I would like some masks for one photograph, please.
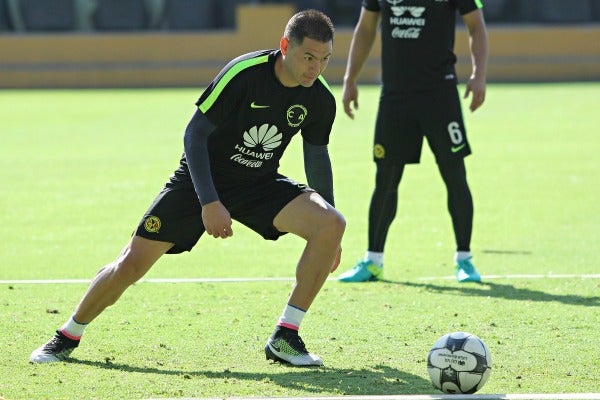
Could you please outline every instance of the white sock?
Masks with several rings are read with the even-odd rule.
[[[79,323],[72,317],[61,327],[60,331],[66,336],[71,339],[76,340],[80,340],[83,334],[84,330],[88,324],[83,324]]]
[[[468,259],[472,257],[470,251],[457,251],[455,255],[454,260],[456,262],[463,260]]]
[[[287,304],[283,311],[282,315],[280,317],[277,325],[296,330],[299,330],[299,327],[306,313],[306,311],[294,306]]]
[[[364,257],[364,261],[370,261],[374,263],[374,264],[378,266],[382,266],[383,264],[383,259],[384,253],[382,252],[377,252],[367,251]]]

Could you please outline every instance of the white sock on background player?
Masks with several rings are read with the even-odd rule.
[[[364,261],[370,261],[376,265],[379,266],[383,265],[383,259],[384,253],[382,252],[377,252],[367,251],[364,257]]]

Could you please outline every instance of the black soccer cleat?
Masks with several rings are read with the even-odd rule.
[[[80,340],[76,340],[68,338],[62,332],[57,331],[54,337],[45,344],[32,352],[30,356],[30,363],[46,363],[62,361],[66,359],[76,347],[78,347]]]
[[[307,351],[304,343],[296,331],[285,327],[278,326],[269,339],[265,347],[266,360],[272,360],[276,362],[287,363],[297,366],[319,366],[323,365],[322,359],[317,355],[312,354]]]

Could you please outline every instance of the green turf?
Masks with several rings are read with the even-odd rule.
[[[483,109],[464,115],[474,155],[466,160],[475,203],[474,261],[483,275],[501,275],[481,285],[456,283],[452,277],[453,240],[442,182],[428,148],[424,149],[421,165],[408,167],[401,186],[398,215],[390,231],[385,260],[387,282],[353,285],[329,281],[304,320],[301,332],[308,349],[323,356],[326,367],[306,370],[266,363],[262,350],[290,291],[292,281],[162,284],[144,282],[134,286],[89,327],[70,364],[29,365],[29,353],[49,338],[68,317],[87,286],[83,284],[0,284],[0,396],[9,399],[130,399],[176,397],[289,396],[403,394],[434,394],[426,370],[426,353],[440,335],[459,330],[474,332],[488,344],[494,358],[492,376],[480,393],[526,393],[599,392],[600,370],[600,287],[598,257],[600,230],[599,83],[580,84],[490,85]],[[89,279],[118,253],[149,204],[177,165],[182,149],[182,134],[200,90],[162,90],[0,91],[0,280],[45,279]],[[370,152],[378,88],[362,87],[356,120],[350,121],[339,107],[330,148],[334,169],[336,204],[348,220],[341,271],[351,267],[366,249],[366,216],[375,173]],[[274,243],[265,241],[237,223],[231,240],[202,239],[192,253],[163,258],[146,277],[150,278],[292,277],[303,242],[288,235]],[[300,143],[296,139],[282,163],[282,172],[303,180]],[[512,275],[576,275],[565,278],[505,277]],[[333,87],[339,100],[341,88]]]

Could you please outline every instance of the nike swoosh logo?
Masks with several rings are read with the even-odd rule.
[[[451,150],[454,154],[455,153],[459,151],[465,147],[466,145],[467,144],[463,144],[459,146],[455,146],[451,148]]]
[[[278,352],[281,352],[281,346],[279,346],[272,342],[270,342],[269,345],[272,349]]]
[[[259,109],[268,108],[271,106],[267,105],[259,105],[257,104],[253,101],[250,106],[251,106],[251,108],[255,109]]]

